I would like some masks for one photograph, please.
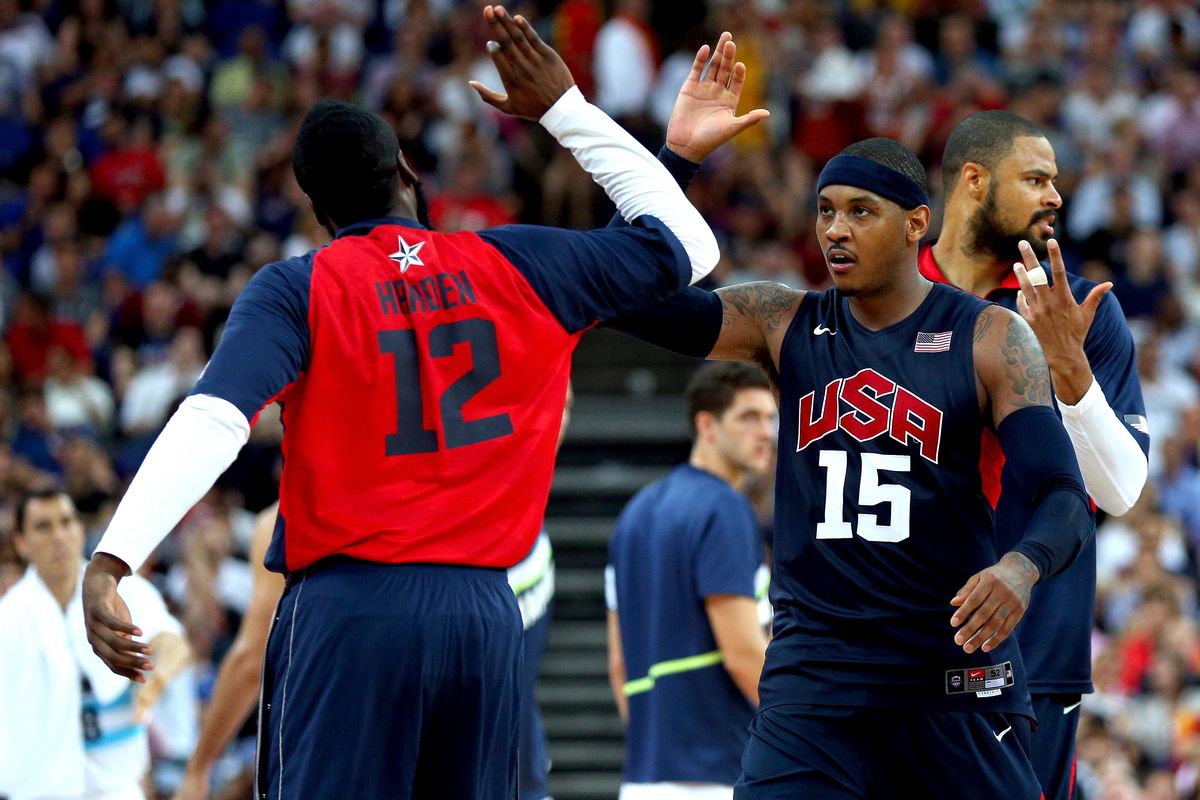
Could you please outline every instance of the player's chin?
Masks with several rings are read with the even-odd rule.
[[[1045,231],[1040,224],[1033,227],[1027,231],[1026,239],[1030,244],[1036,257],[1040,260],[1044,260],[1048,255],[1048,241],[1053,235]]]
[[[830,273],[835,288],[844,296],[854,296],[860,292],[861,288],[856,280],[849,275],[831,270]]]
[[[765,453],[756,452],[748,459],[743,464],[743,468],[753,473],[761,475],[768,473],[770,469],[771,452],[769,448]]]

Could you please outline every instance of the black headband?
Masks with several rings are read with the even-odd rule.
[[[867,158],[843,154],[835,157],[828,162],[820,174],[817,187],[820,192],[828,185],[848,185],[868,190],[896,203],[908,211],[922,205],[929,205],[929,198],[925,188],[901,173]]]

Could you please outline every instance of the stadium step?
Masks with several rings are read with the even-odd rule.
[[[615,710],[608,713],[592,712],[561,712],[548,708],[543,715],[543,720],[549,736],[556,740],[605,740],[622,741],[623,729]]]
[[[570,427],[558,458],[545,523],[555,549],[556,591],[548,648],[542,662],[537,695],[547,734],[551,759],[550,790],[555,800],[614,800],[618,793],[624,758],[624,735],[607,678],[606,627],[603,572],[615,519],[633,494],[686,459],[690,450],[690,433],[681,392],[696,363],[610,332],[593,332],[585,336],[575,356],[573,374],[577,397]]]
[[[592,679],[599,678],[607,681],[607,658],[598,658],[596,652],[566,652],[548,652],[542,661],[541,674],[543,680],[571,678],[585,678]]]

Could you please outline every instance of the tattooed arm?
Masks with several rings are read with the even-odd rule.
[[[1028,520],[1019,542],[994,565],[973,575],[949,603],[956,608],[950,622],[958,630],[954,640],[967,652],[990,651],[1008,638],[1027,609],[1034,583],[1067,568],[1094,534],[1094,525],[1069,438],[1052,407],[1049,371],[1034,333],[1024,321],[1011,312],[994,306],[985,309],[977,320],[973,348],[982,409],[996,432],[1007,461],[1004,487],[1006,502],[1021,502],[1029,506],[1019,517]]]
[[[713,348],[708,357],[721,360],[741,360],[761,364],[772,376],[777,371],[778,359],[782,339],[806,293],[774,282],[754,282],[722,288],[716,292],[721,302],[722,316],[721,331]]]
[[[1015,411],[1030,406],[1052,407],[1050,374],[1038,340],[1027,323],[1013,312],[996,306],[989,306],[980,313],[975,326],[973,349],[976,375],[981,397],[981,407],[988,413],[991,427],[998,430],[1002,421]]]

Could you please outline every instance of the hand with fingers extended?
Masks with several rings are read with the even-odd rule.
[[[1047,244],[1054,285],[1047,285],[1042,268],[1028,242],[1022,241],[1020,247],[1023,263],[1014,264],[1014,272],[1021,287],[1017,299],[1017,309],[1033,330],[1042,348],[1053,379],[1056,395],[1069,404],[1078,403],[1090,386],[1093,378],[1084,349],[1084,343],[1102,298],[1112,287],[1111,281],[1094,286],[1082,303],[1077,303],[1070,289],[1060,246],[1053,238]]]
[[[97,656],[115,673],[142,684],[147,680],[142,672],[154,669],[149,657],[152,652],[150,645],[134,640],[143,633],[132,621],[128,608],[117,592],[118,580],[129,572],[125,563],[106,553],[97,553],[89,563],[84,576],[82,590],[82,601],[88,640]]]
[[[539,120],[574,84],[570,71],[556,51],[543,42],[531,24],[522,16],[511,16],[503,6],[488,5],[483,8],[484,19],[490,27],[494,38],[488,42],[488,51],[500,75],[506,94],[498,93],[476,81],[468,82],[485,102],[506,113],[532,120]]]
[[[666,143],[673,152],[695,163],[700,163],[718,147],[769,116],[767,109],[755,109],[740,116],[736,114],[746,76],[746,65],[736,61],[736,45],[731,34],[725,31],[720,37],[707,68],[710,49],[708,45],[702,46],[697,53],[689,75],[680,89],[668,124]]]
[[[957,609],[951,620],[951,625],[959,630],[953,639],[968,654],[980,649],[984,652],[990,652],[1006,640],[1024,615],[1028,607],[1032,588],[1039,578],[1038,568],[1025,556],[1016,552],[1009,552],[994,565],[975,574],[960,588],[949,604]]]

